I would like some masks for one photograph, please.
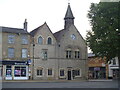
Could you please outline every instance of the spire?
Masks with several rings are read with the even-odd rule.
[[[65,24],[64,28],[66,29],[72,24],[74,24],[74,18],[70,5],[70,3],[68,3],[68,6],[66,14],[64,20],[65,20]]]
[[[74,19],[74,18],[70,5],[70,3],[68,3],[68,6],[66,14],[64,19],[71,18],[69,19]]]

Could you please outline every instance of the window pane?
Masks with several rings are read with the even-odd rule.
[[[21,76],[26,76],[26,67],[21,67]]]
[[[13,58],[14,56],[14,48],[8,48],[8,56],[9,58]]]
[[[47,60],[48,56],[47,52],[48,51],[44,50],[42,52],[42,59],[43,59]]]
[[[22,36],[22,44],[28,44],[28,40],[27,36]]]
[[[64,70],[60,70],[60,76],[64,76]]]
[[[42,69],[38,70],[40,69],[37,70],[37,75],[42,75]]]
[[[37,75],[39,75],[39,70],[37,70]]]
[[[52,40],[49,36],[48,40],[48,44],[52,44]]]
[[[8,43],[14,43],[15,41],[15,35],[8,35]]]
[[[27,58],[27,49],[22,49],[22,58]]]
[[[43,44],[43,38],[40,36],[38,39],[38,43],[41,44]]]
[[[20,77],[21,76],[21,72],[20,67],[18,67],[16,66],[14,71],[14,75]]]
[[[11,66],[8,66],[7,64],[6,69],[6,76],[12,76],[12,71]]]
[[[48,69],[48,75],[52,75],[52,69]]]

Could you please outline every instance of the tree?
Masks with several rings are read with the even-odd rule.
[[[98,56],[102,57],[106,57],[107,61],[108,61],[113,58],[117,56],[119,60],[119,69],[120,67],[120,3],[118,2],[101,2],[97,4],[93,3],[91,5],[90,9],[88,13],[88,17],[90,21],[91,27],[92,25],[92,30],[87,32],[86,40],[88,45],[95,55],[96,54]]]

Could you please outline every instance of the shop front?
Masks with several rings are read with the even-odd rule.
[[[5,80],[28,80],[29,79],[28,72],[29,66],[28,68],[28,63],[25,61],[2,61],[3,67],[4,68],[3,72],[4,76],[3,76]]]
[[[89,79],[105,79],[106,77],[106,68],[104,67],[89,67]]]

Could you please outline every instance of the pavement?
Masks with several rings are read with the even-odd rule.
[[[90,81],[91,82],[100,82],[113,81],[112,79],[90,79],[88,80],[2,80],[2,82],[84,82],[82,81],[86,82]]]

